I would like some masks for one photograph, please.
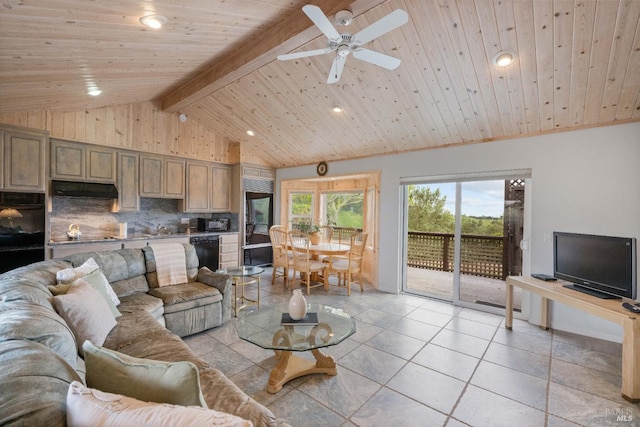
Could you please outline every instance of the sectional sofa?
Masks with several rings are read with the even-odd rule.
[[[0,425],[67,425],[67,395],[73,382],[75,388],[85,385],[86,371],[78,329],[67,313],[59,314],[61,302],[71,294],[59,289],[60,271],[78,272],[93,259],[115,293],[118,304],[113,318],[98,309],[90,309],[89,297],[85,308],[79,303],[75,308],[88,318],[88,323],[100,329],[113,324],[102,343],[95,344],[124,355],[153,361],[176,362],[189,362],[195,365],[203,398],[208,408],[237,416],[258,426],[276,426],[276,419],[269,410],[249,397],[220,372],[195,355],[180,337],[218,326],[229,320],[231,313],[231,280],[229,276],[214,273],[205,268],[198,270],[198,258],[192,245],[184,244],[187,279],[187,283],[158,287],[154,254],[151,248],[86,253],[36,263],[0,274],[0,408]]]

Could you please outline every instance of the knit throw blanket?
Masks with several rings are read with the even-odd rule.
[[[171,243],[167,244],[162,244],[150,245],[153,251],[156,263],[156,269],[158,284],[159,287],[185,283],[187,283],[186,264],[186,259],[184,247],[181,243]]]

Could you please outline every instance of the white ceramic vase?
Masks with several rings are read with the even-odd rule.
[[[295,289],[292,296],[289,301],[288,308],[290,317],[294,320],[300,320],[306,317],[307,309],[307,303],[300,289]]]

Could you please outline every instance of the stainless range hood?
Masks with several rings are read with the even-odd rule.
[[[66,181],[52,180],[52,196],[71,197],[99,198],[106,199],[118,199],[118,191],[114,184]]]

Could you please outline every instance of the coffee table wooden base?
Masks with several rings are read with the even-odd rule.
[[[279,360],[278,364],[272,369],[267,386],[267,392],[272,393],[276,393],[281,390],[284,384],[293,379],[310,374],[324,374],[332,376],[337,375],[337,366],[335,360],[332,356],[327,355],[316,349],[312,349],[311,351],[315,358],[315,362],[293,355],[293,351],[276,351],[276,356]]]

